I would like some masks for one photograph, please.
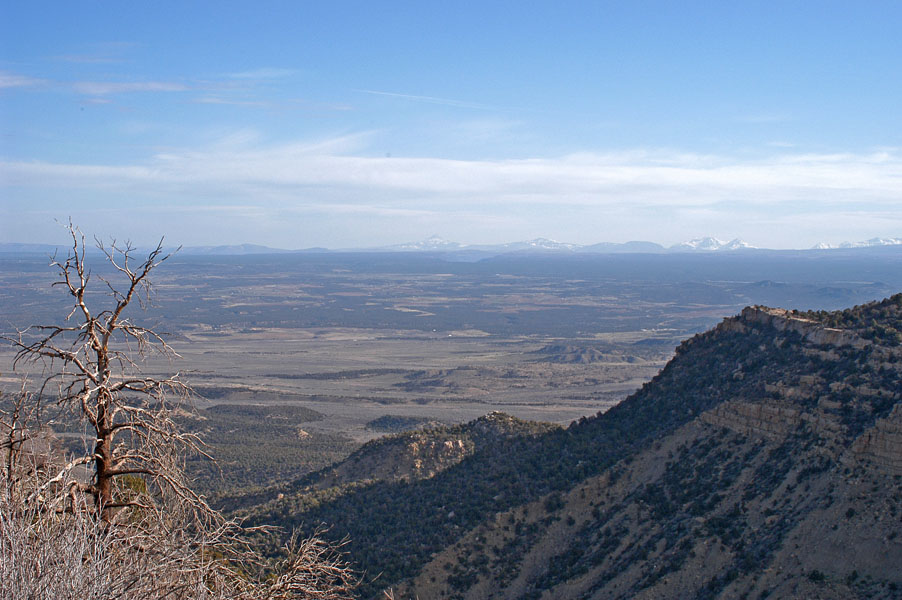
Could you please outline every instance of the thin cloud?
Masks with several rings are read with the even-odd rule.
[[[72,88],[78,93],[89,95],[101,96],[122,93],[145,92],[180,92],[192,89],[183,83],[173,82],[150,81],[142,82],[110,82],[82,81],[72,84]]]
[[[286,227],[352,231],[366,217],[380,219],[387,231],[412,231],[439,221],[450,231],[523,239],[517,232],[530,231],[588,243],[585,223],[604,224],[605,230],[592,229],[592,236],[636,236],[663,241],[679,231],[710,233],[733,231],[759,245],[784,246],[819,241],[825,223],[854,223],[861,233],[849,231],[847,236],[874,237],[864,229],[866,224],[880,224],[879,233],[902,227],[902,156],[889,151],[860,154],[778,154],[768,159],[751,161],[730,157],[647,150],[514,160],[451,160],[442,158],[370,156],[371,133],[268,146],[251,130],[211,146],[168,151],[139,162],[122,165],[0,161],[0,181],[6,188],[0,208],[21,210],[24,196],[51,198],[60,193],[113,204],[127,197],[132,208],[160,207],[162,224],[166,206],[180,200],[188,206],[227,205],[256,206],[261,217]],[[302,216],[280,221],[279,214],[317,215],[309,225]],[[780,223],[779,227],[756,227],[755,223]]]
[[[365,89],[355,90],[362,93],[381,96],[391,97],[420,102],[466,108],[485,110],[496,110],[493,106],[477,103],[437,97],[389,92]]]
[[[403,208],[380,205],[365,205],[335,202],[331,203],[307,203],[296,212],[300,213],[316,211],[318,212],[336,214],[344,216],[353,216],[368,215],[382,217],[441,217],[442,211],[414,208]]]
[[[0,72],[0,89],[16,88],[21,87],[31,87],[44,84],[45,80],[7,72]]]
[[[240,106],[252,108],[260,108],[276,110],[303,111],[326,111],[330,112],[337,111],[348,111],[353,110],[352,106],[345,104],[335,104],[313,103],[303,100],[287,100],[276,102],[225,97],[208,95],[192,99],[192,103],[203,104],[234,106]]]
[[[364,148],[367,134],[328,139],[313,143],[296,143],[265,147],[257,146],[257,138],[244,136],[238,141],[203,149],[166,152],[143,164],[121,166],[7,162],[1,167],[8,178],[29,179],[33,186],[56,180],[80,180],[89,185],[97,176],[104,187],[114,180],[146,182],[150,180],[186,187],[245,185],[251,187],[357,189],[364,201],[374,194],[404,192],[434,200],[449,197],[495,202],[512,201],[557,204],[563,203],[590,204],[624,201],[700,205],[717,203],[731,198],[755,205],[767,205],[807,196],[814,200],[842,194],[850,198],[866,196],[874,201],[897,203],[902,193],[902,158],[891,154],[782,155],[766,160],[744,162],[707,156],[676,155],[667,161],[653,153],[584,154],[555,158],[484,161],[394,157],[390,158],[353,155]]]

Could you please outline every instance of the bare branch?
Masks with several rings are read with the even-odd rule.
[[[152,297],[151,271],[172,256],[163,252],[162,241],[141,260],[131,243],[96,243],[113,270],[110,277],[97,276],[106,287],[106,305],[87,293],[92,277],[85,261],[85,236],[70,221],[67,228],[73,244],[65,259],[53,257],[50,264],[56,271],[57,281],[52,284],[72,296],[72,307],[61,323],[33,326],[2,337],[16,349],[12,368],[41,369],[36,393],[28,393],[25,386],[7,409],[0,410],[0,449],[6,451],[0,497],[0,597],[13,599],[62,597],[95,599],[186,598],[229,600],[333,599],[350,598],[358,581],[343,559],[341,548],[315,538],[304,540],[293,537],[285,559],[274,567],[252,549],[243,529],[209,506],[205,498],[193,490],[182,467],[186,455],[208,456],[198,435],[180,430],[172,410],[189,401],[190,389],[176,374],[166,378],[146,375],[140,367],[148,355],[179,356],[158,332],[130,321],[128,310],[135,303],[144,308]],[[52,391],[57,404],[86,427],[85,453],[66,459],[32,451],[27,461],[25,449],[41,437],[40,408]]]

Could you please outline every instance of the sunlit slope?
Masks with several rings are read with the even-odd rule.
[[[902,583],[902,416],[900,405],[902,354],[897,334],[902,294],[880,303],[842,312],[800,315],[756,307],[685,344],[663,374],[622,406],[665,395],[690,410],[718,395],[723,399],[643,450],[569,489],[495,515],[431,561],[400,595],[436,598],[730,598],[797,597],[816,598],[899,597]],[[686,379],[702,363],[712,369],[709,375]],[[710,352],[716,348],[720,356],[712,362]]]
[[[900,470],[899,404],[902,354],[897,335],[902,295],[841,313],[796,314],[754,307],[683,343],[661,373],[628,399],[605,413],[576,423],[567,429],[499,436],[456,462],[425,478],[344,481],[313,493],[291,493],[251,511],[251,521],[311,528],[327,522],[334,537],[350,536],[350,555],[371,579],[366,594],[416,578],[405,590],[420,597],[628,597],[669,593],[707,598],[749,591],[754,596],[782,586],[814,586],[825,593],[890,593],[896,577],[887,565],[899,564]],[[856,548],[854,561],[838,561],[846,547]]]

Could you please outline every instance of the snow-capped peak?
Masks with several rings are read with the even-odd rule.
[[[874,247],[885,246],[893,246],[902,245],[902,238],[884,238],[876,237],[865,241],[851,242],[846,241],[836,245],[822,242],[815,245],[812,249],[834,249],[841,248],[841,249]]]
[[[703,238],[697,238],[671,246],[671,250],[678,251],[724,251],[756,248],[738,238],[726,242],[714,237],[705,237]]]
[[[719,249],[726,243],[714,237],[705,237],[703,238],[697,238],[687,241],[682,242],[671,247],[671,249],[676,250],[703,251],[710,251]]]
[[[842,248],[854,248],[865,247],[888,246],[902,245],[902,238],[882,238],[877,237],[861,242],[845,242],[839,245]]]
[[[580,245],[561,242],[545,238],[537,238],[521,243],[530,248],[552,250],[572,250],[578,248]]]
[[[400,244],[390,248],[397,250],[453,250],[462,247],[459,243],[446,240],[437,235],[433,235],[426,239],[418,242],[412,242]]]
[[[752,249],[756,249],[756,247],[751,245],[744,241],[738,238],[736,238],[719,247],[719,250],[733,250]]]

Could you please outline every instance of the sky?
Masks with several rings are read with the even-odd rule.
[[[434,235],[470,245],[544,238],[579,244],[646,240],[668,245],[699,237],[740,238],[760,248],[805,248],[817,244],[902,235],[902,1],[818,2],[490,1],[121,2],[0,0],[0,242],[64,243],[63,223],[70,218],[91,236],[188,245],[257,244],[289,249],[370,247],[420,240]]]

